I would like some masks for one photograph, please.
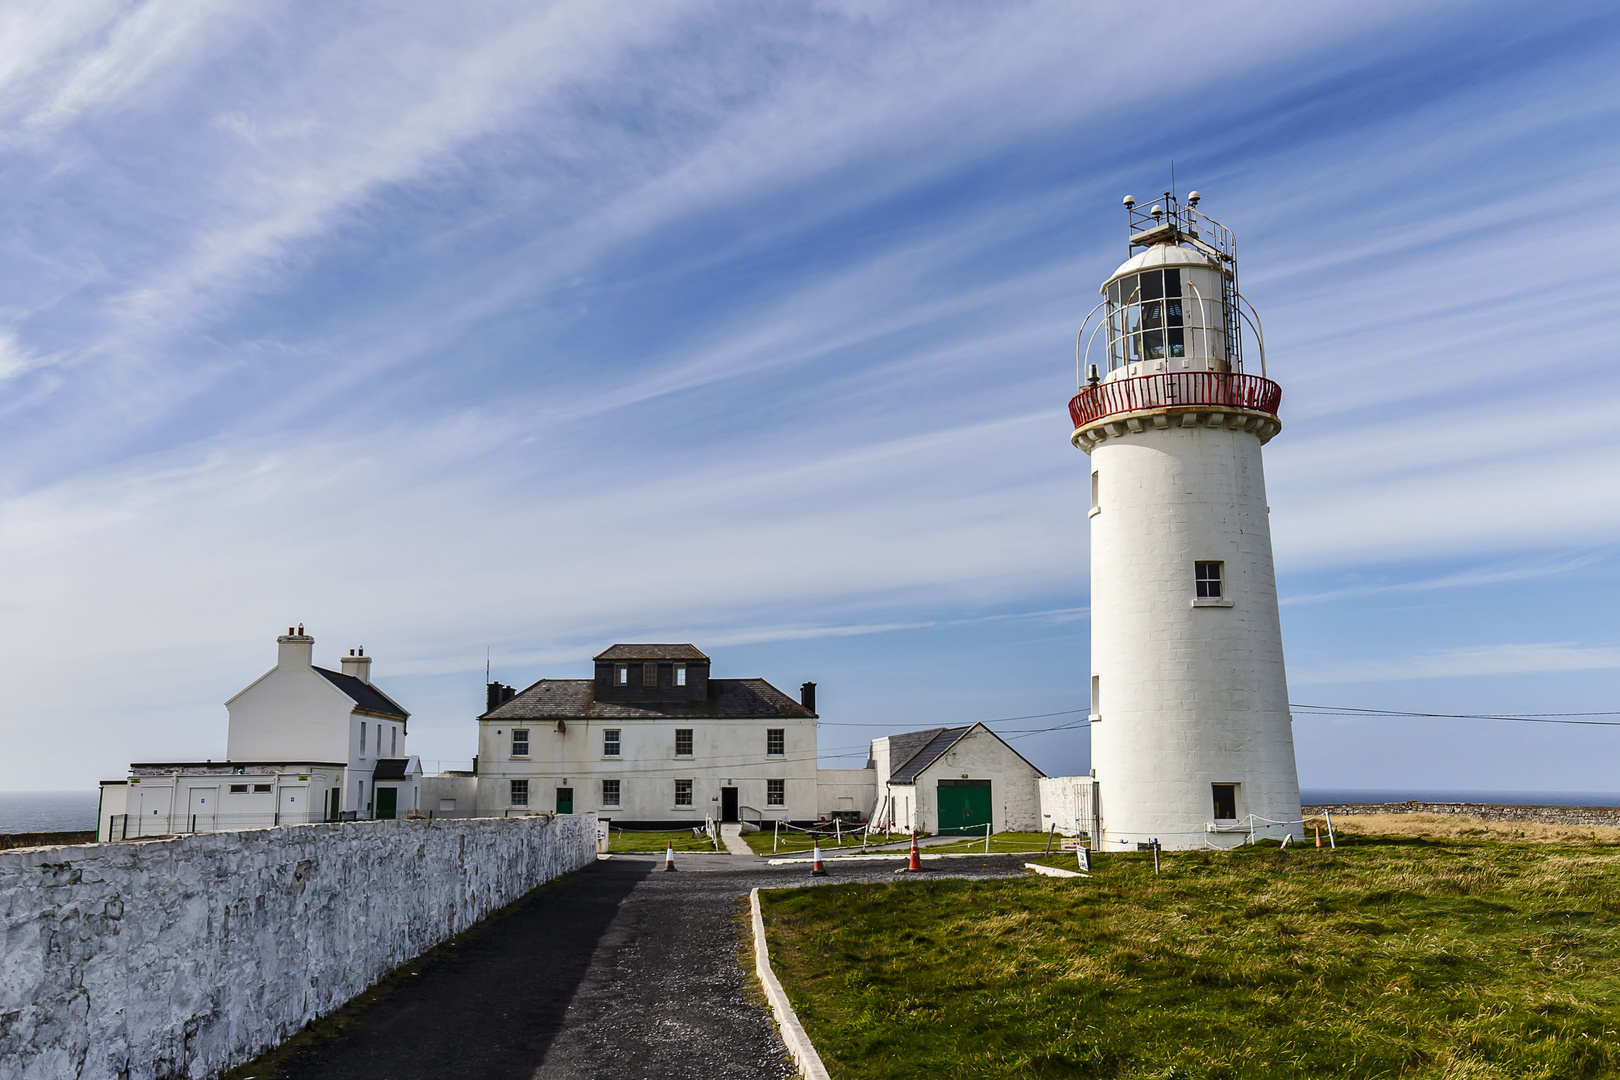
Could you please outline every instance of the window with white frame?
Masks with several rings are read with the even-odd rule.
[[[255,793],[270,793],[273,789],[272,784],[256,784],[252,786]]]
[[[366,756],[367,746],[367,722],[360,722],[360,757]]]
[[[686,664],[678,663],[673,666],[673,685],[677,687],[683,687],[687,685],[686,678],[687,677]]]
[[[767,806],[785,806],[785,779],[767,779]]]
[[[621,756],[620,729],[606,729],[603,733],[603,756]]]
[[[230,793],[247,793],[249,789],[247,784],[230,784],[229,789]]]
[[[693,729],[676,729],[675,734],[675,756],[691,756],[693,752]]]
[[[620,789],[621,781],[617,779],[603,779],[602,784],[602,791],[601,802],[604,807],[616,807],[620,805]]]
[[[1219,561],[1195,561],[1195,597],[1201,599],[1220,599],[1223,595],[1224,563]]]
[[[615,667],[614,681],[616,686],[628,686],[629,682],[628,671],[628,665],[624,664],[617,664]]]
[[[511,757],[526,757],[530,754],[529,739],[529,731],[525,729],[512,729],[511,734]]]
[[[680,807],[689,807],[693,805],[693,781],[689,779],[676,779],[674,783],[675,791],[675,806]]]
[[[785,729],[767,729],[767,755],[785,755]]]
[[[390,737],[391,757],[398,757],[398,752],[397,742],[398,740],[398,729],[390,726]]]
[[[529,781],[525,779],[514,779],[509,781],[509,801],[511,806],[527,806],[529,797]]]

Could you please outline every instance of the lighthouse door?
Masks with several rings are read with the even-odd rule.
[[[982,834],[986,825],[992,822],[991,780],[939,780],[937,788],[939,833]]]

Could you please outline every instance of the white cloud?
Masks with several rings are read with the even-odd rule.
[[[1402,657],[1354,661],[1335,667],[1289,673],[1290,685],[1373,682],[1424,679],[1470,678],[1522,674],[1539,674],[1620,668],[1620,646],[1586,646],[1570,643],[1497,644],[1493,645],[1428,651]]]

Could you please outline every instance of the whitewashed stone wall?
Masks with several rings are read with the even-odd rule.
[[[575,816],[435,821],[373,821],[193,835],[174,839],[0,852],[0,1079],[15,1080],[205,1078],[244,1061],[290,1037],[310,1020],[333,1011],[392,970],[547,881],[595,860],[595,817]]]

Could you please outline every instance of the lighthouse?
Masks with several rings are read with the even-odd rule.
[[[1268,378],[1260,320],[1239,289],[1234,235],[1202,211],[1197,191],[1180,200],[1168,192],[1146,209],[1126,197],[1130,257],[1106,280],[1077,340],[1077,394],[1070,403],[1073,445],[1089,455],[1091,567],[1091,705],[1094,847],[1118,852],[1156,839],[1165,849],[1227,848],[1262,837],[1299,836],[1300,809],[1261,450],[1279,431],[1280,386]]]

